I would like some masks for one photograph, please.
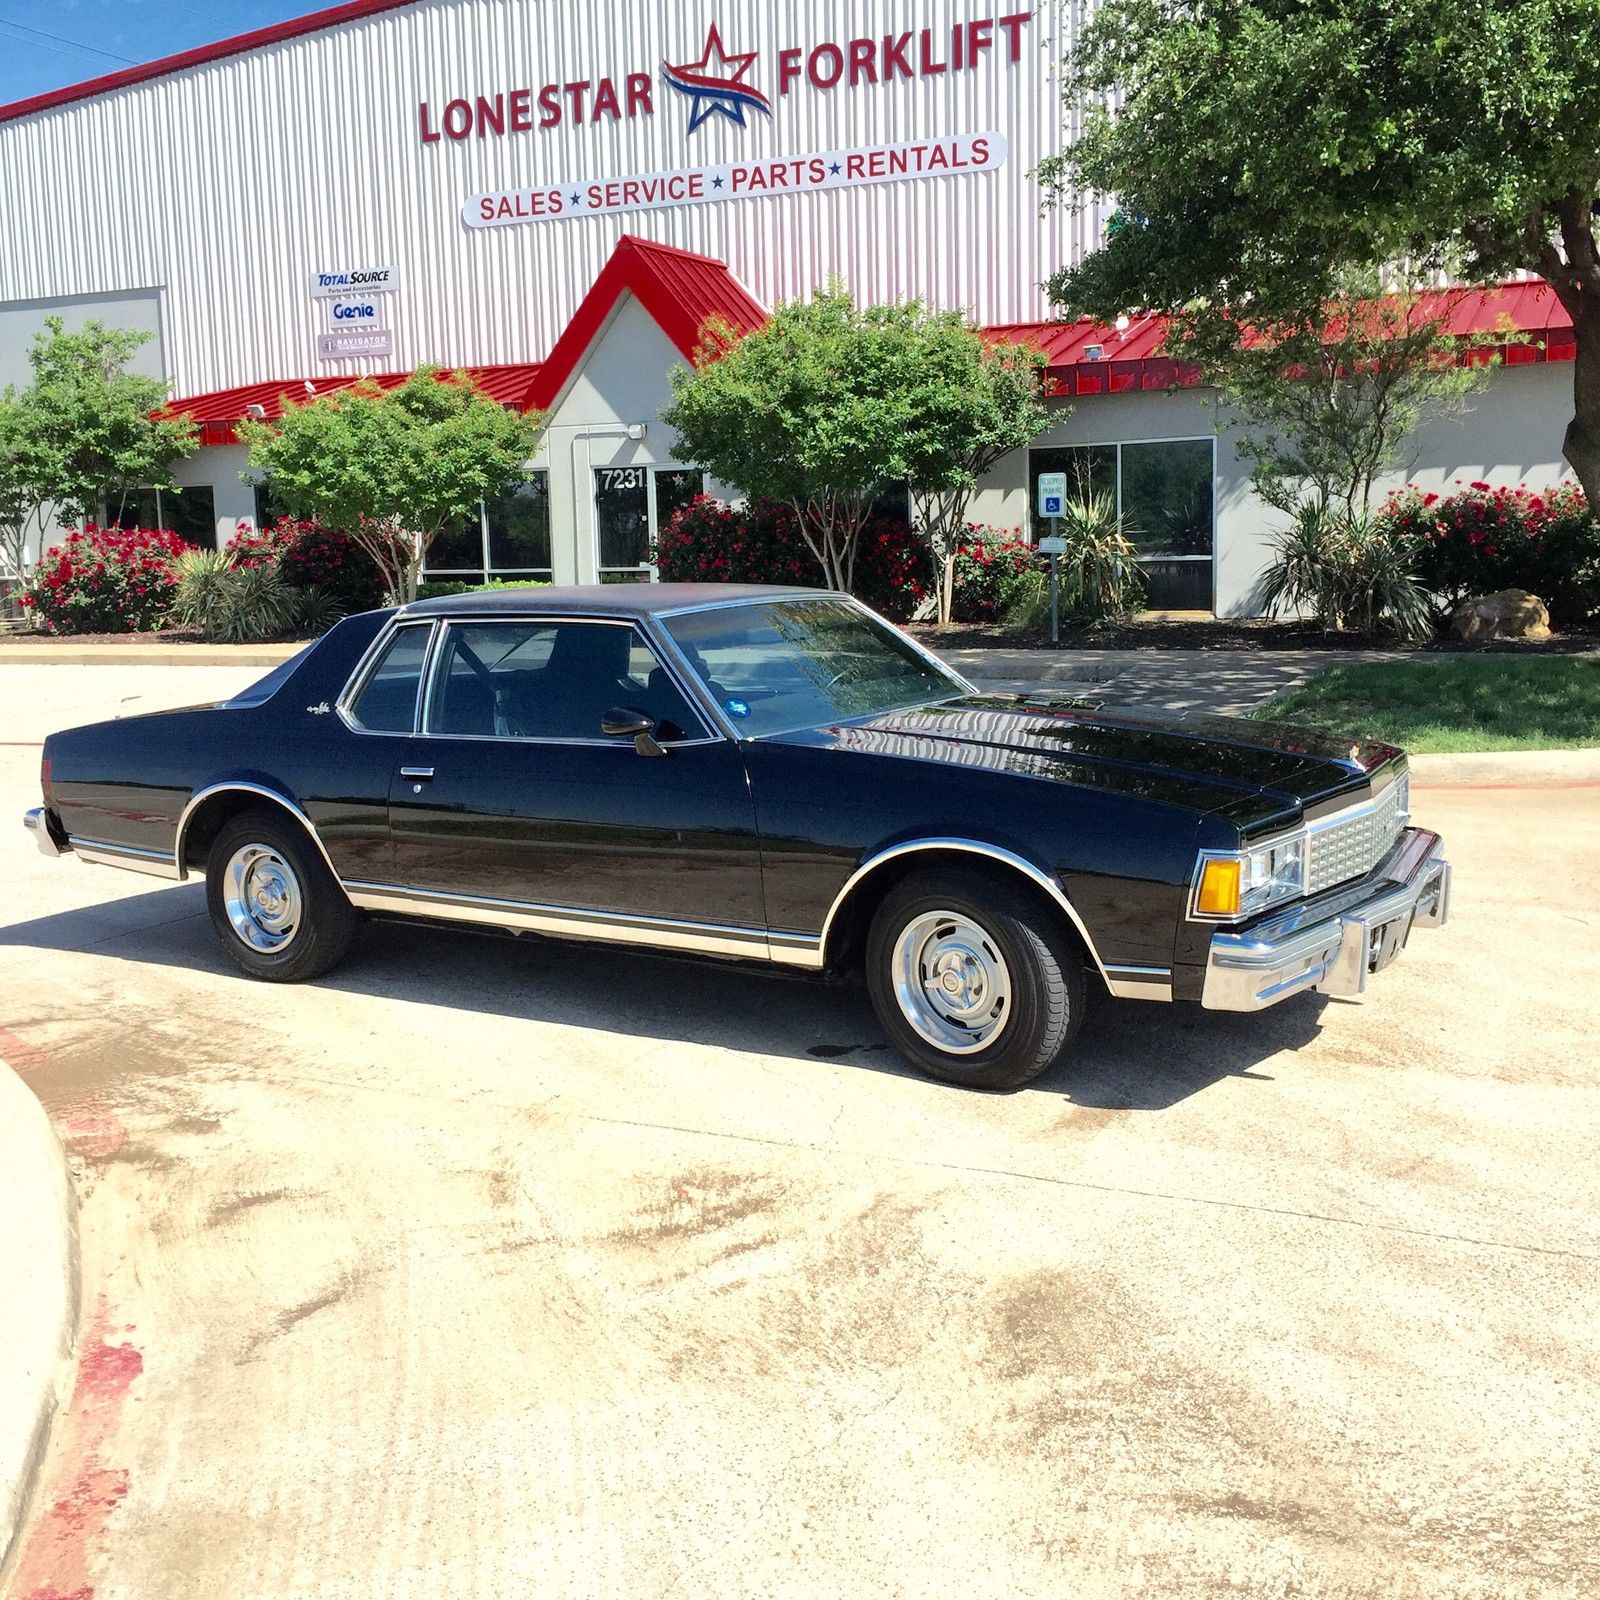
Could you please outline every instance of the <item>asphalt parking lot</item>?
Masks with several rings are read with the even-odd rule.
[[[213,938],[199,890],[38,856],[21,828],[46,727],[221,693],[250,672],[5,666],[0,791],[0,1051],[50,1110],[80,1180],[85,1315],[80,1378],[10,1590],[14,1598],[527,1597],[1354,1597],[1477,1600],[1594,1595],[1600,1455],[1600,1060],[1600,789],[1418,786],[1418,817],[1447,836],[1458,873],[1454,922],[1423,936],[1362,1002],[1299,1000],[1256,1018],[1101,1000],[1072,1065],[1011,1096],[969,1094],[912,1077],[886,1049],[861,991],[622,952],[373,925],[333,976],[293,991],[240,980]]]

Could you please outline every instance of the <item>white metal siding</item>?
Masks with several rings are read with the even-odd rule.
[[[0,126],[0,302],[160,288],[169,380],[180,395],[272,377],[357,370],[361,363],[318,364],[313,342],[329,321],[306,287],[312,271],[395,262],[403,288],[387,302],[395,355],[369,367],[537,360],[547,351],[625,230],[724,258],[765,302],[803,294],[835,273],[867,300],[920,295],[991,322],[1046,315],[1041,281],[1098,237],[1099,213],[1041,215],[1031,171],[1062,137],[1057,75],[1063,12],[1043,6],[1023,31],[1021,61],[1009,64],[1002,32],[977,70],[820,92],[802,80],[786,98],[776,95],[779,49],[931,27],[947,52],[951,23],[1021,11],[1012,0],[934,0],[807,4],[802,0],[673,0],[649,6],[618,0],[428,0]],[[772,157],[993,129],[1007,136],[1010,155],[1000,172],[483,230],[463,226],[460,205],[473,192],[642,173],[703,161]],[[421,143],[417,107],[516,87],[651,70],[655,115],[462,142]],[[718,117],[687,137],[688,106],[659,76],[660,63],[696,60],[714,19],[729,51],[760,51],[752,79],[773,98],[773,115],[741,129]]]

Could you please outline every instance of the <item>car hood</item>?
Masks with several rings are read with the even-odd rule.
[[[1245,829],[1367,788],[1374,772],[1403,754],[1387,744],[1334,737],[1314,730],[1239,718],[1013,695],[975,695],[833,724],[784,738],[913,759],[982,767],[1131,793],[1208,813],[1221,813]]]

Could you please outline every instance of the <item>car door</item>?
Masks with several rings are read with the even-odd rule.
[[[552,616],[541,620],[459,618],[445,624],[434,653],[420,731],[396,753],[389,808],[395,882],[422,895],[478,907],[490,921],[508,902],[530,910],[528,926],[751,954],[765,953],[761,880],[753,804],[739,747],[708,725],[632,623]],[[643,753],[632,737],[604,735],[601,720],[615,708],[643,712],[654,724],[657,753]]]

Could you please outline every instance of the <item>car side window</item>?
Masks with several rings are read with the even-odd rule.
[[[627,625],[585,622],[454,622],[450,624],[433,675],[426,724],[431,734],[564,741],[603,740],[601,722],[615,708],[642,712],[656,722],[663,743],[707,737],[703,723],[637,630]]]
[[[401,627],[393,636],[348,709],[351,720],[364,730],[377,732],[411,733],[415,725],[417,703],[428,645],[432,632],[431,624]]]

